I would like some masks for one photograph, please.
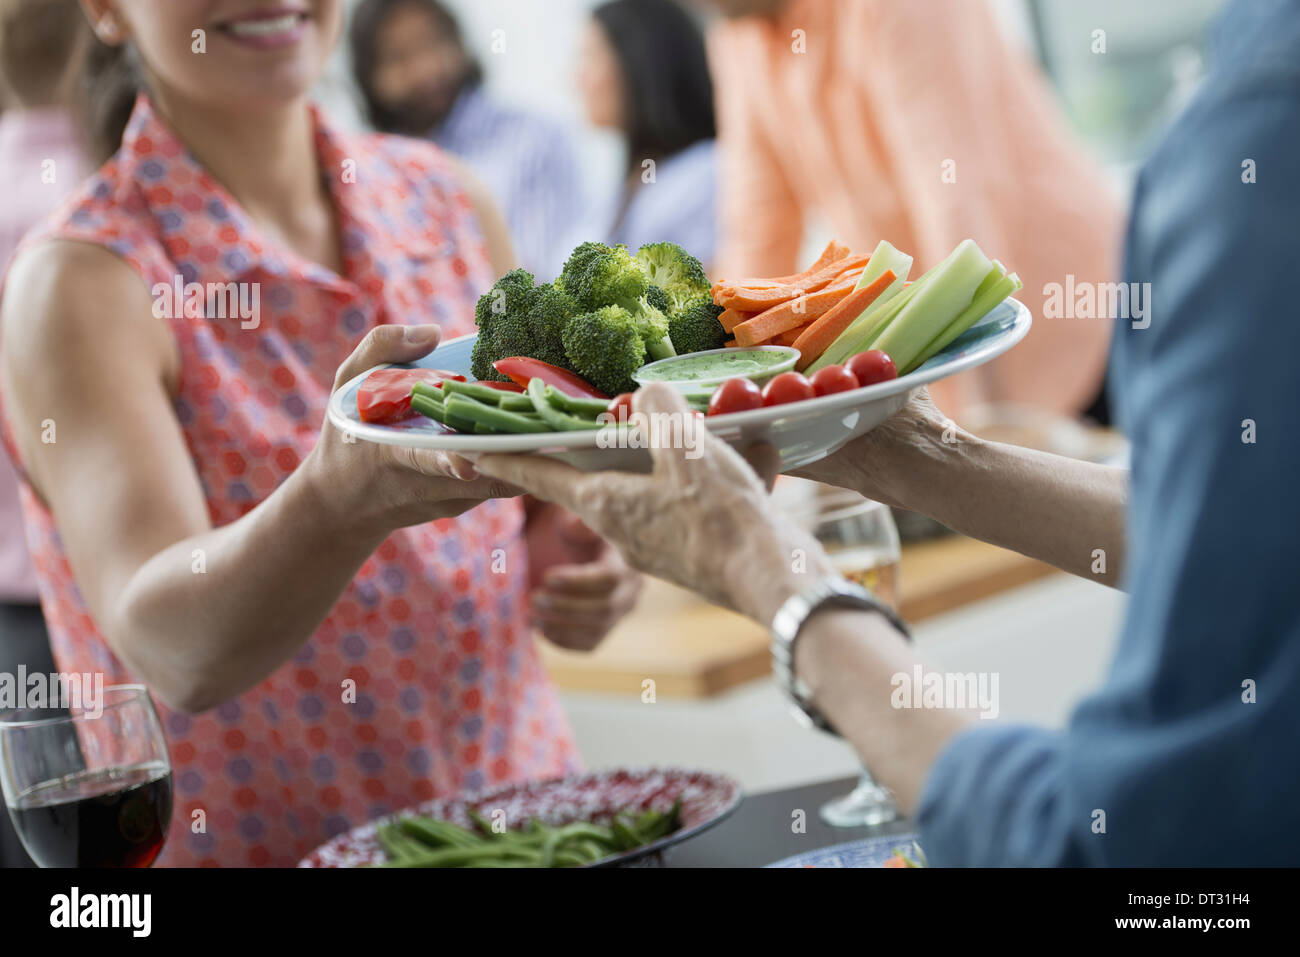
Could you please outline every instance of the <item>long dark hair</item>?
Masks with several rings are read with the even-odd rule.
[[[376,130],[390,132],[401,126],[401,116],[385,107],[373,87],[377,64],[378,35],[389,15],[397,9],[409,6],[424,10],[465,53],[468,64],[467,84],[472,86],[481,83],[483,75],[481,66],[465,47],[459,23],[453,13],[438,0],[363,0],[354,13],[348,37],[354,77],[362,95],[368,119]]]
[[[104,44],[92,35],[82,61],[78,107],[82,115],[82,126],[89,154],[96,163],[106,162],[119,148],[138,93],[143,89],[142,71],[133,48],[126,44],[115,46]]]
[[[614,49],[622,69],[624,81],[624,132],[628,142],[628,173],[633,174],[647,158],[657,159],[669,156],[697,142],[716,137],[713,91],[702,32],[690,14],[672,0],[611,0],[597,7],[592,13]]]

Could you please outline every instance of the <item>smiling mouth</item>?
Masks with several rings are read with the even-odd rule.
[[[223,24],[217,28],[221,31],[237,39],[258,40],[272,40],[290,35],[308,20],[308,15],[304,12],[291,11],[274,15],[244,19]]]

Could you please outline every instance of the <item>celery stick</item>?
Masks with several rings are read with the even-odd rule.
[[[832,344],[820,358],[806,371],[810,374],[824,366],[840,360],[826,358],[833,354],[840,355],[842,345],[851,341],[851,334],[854,329],[861,329],[872,315],[878,315],[881,309],[903,292],[914,258],[901,252],[886,241],[881,240],[874,250],[855,288],[863,288],[878,279],[887,269],[893,271],[896,278],[854,321]],[[841,358],[845,358],[849,353],[845,351]]]
[[[978,288],[994,267],[972,239],[962,241],[920,292],[916,294],[871,344],[870,348],[879,349],[890,356],[899,370],[910,369],[925,347],[946,329],[953,319],[971,303]]]
[[[860,289],[867,287],[888,270],[892,270],[897,278],[877,298],[877,302],[890,298],[903,288],[913,263],[913,257],[903,253],[882,239],[873,252],[855,288]]]
[[[1023,286],[1016,273],[1006,275],[999,265],[995,273],[990,274],[993,283],[982,284],[971,304],[956,317],[922,352],[907,371],[911,371],[944,349],[953,341],[1004,300]]]

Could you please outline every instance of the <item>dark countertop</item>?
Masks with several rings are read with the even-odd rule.
[[[914,823],[906,818],[872,828],[833,828],[823,823],[817,811],[825,802],[849,793],[856,784],[856,776],[747,795],[737,809],[719,825],[696,837],[668,850],[664,857],[666,867],[758,867],[804,852],[869,837],[906,833],[914,829]],[[795,810],[804,811],[804,833],[794,833]]]

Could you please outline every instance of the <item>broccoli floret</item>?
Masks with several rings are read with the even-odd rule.
[[[621,306],[610,305],[572,317],[565,326],[563,338],[567,356],[574,370],[597,388],[612,396],[635,390],[636,384],[632,378],[633,373],[645,363],[646,344],[639,332],[633,315]]]
[[[645,343],[647,352],[650,358],[656,360],[676,355],[676,351],[669,335],[669,321],[664,313],[649,302],[647,296],[642,296],[632,309],[627,310],[639,334]]]
[[[662,288],[670,300],[670,309],[665,311],[677,312],[701,295],[710,291],[710,284],[701,262],[678,245],[670,242],[657,242],[641,246],[635,258],[649,282]]]
[[[506,380],[491,366],[494,361],[504,356],[523,354],[516,347],[526,339],[519,328],[519,318],[526,314],[536,294],[533,275],[525,269],[515,269],[502,276],[489,291],[479,298],[475,310],[475,321],[479,331],[471,356],[471,372],[480,380]]]
[[[564,289],[572,298],[579,312],[593,312],[615,304],[628,312],[651,357],[657,359],[675,355],[668,334],[664,305],[670,305],[669,296],[662,290],[653,290],[637,260],[621,245],[612,247],[590,242],[576,248],[566,263],[559,280]]]
[[[583,310],[593,308],[586,300],[586,291],[588,287],[588,278],[594,262],[605,257],[610,251],[609,247],[600,242],[584,242],[575,248],[566,262],[557,281]]]
[[[672,306],[667,293],[659,286],[651,284],[647,287],[646,299],[649,304],[663,313],[666,314],[671,311]]]
[[[564,325],[575,310],[572,300],[564,290],[553,284],[534,286],[532,273],[517,268],[504,276],[477,302],[475,316],[479,331],[471,356],[471,372],[479,380],[507,380],[491,365],[498,359],[510,356],[529,356],[565,368],[569,367],[564,350],[562,338]]]
[[[681,309],[670,314],[668,320],[669,336],[677,352],[682,354],[723,348],[728,335],[718,319],[723,310],[706,294],[689,302]]]
[[[563,342],[564,327],[576,310],[573,300],[564,289],[553,283],[547,283],[537,287],[527,314],[527,323],[531,341],[528,351],[524,354],[563,368],[570,368]]]
[[[617,304],[629,309],[646,295],[649,283],[634,258],[623,245],[612,247],[606,256],[593,258],[587,277],[586,298],[592,305]]]

